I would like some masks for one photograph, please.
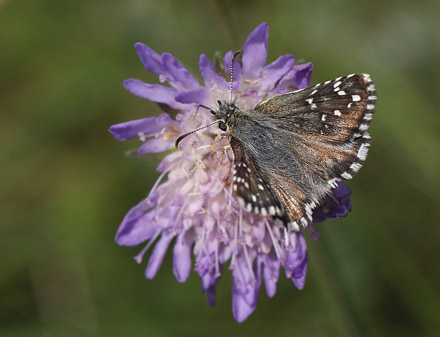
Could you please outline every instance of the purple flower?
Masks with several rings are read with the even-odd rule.
[[[194,268],[202,279],[202,290],[206,293],[209,304],[215,304],[215,287],[223,272],[228,268],[232,273],[233,316],[241,323],[254,311],[257,305],[259,290],[263,280],[268,297],[274,296],[281,267],[299,290],[304,287],[308,258],[305,239],[301,232],[288,232],[289,243],[286,247],[283,228],[276,226],[270,217],[263,217],[250,213],[240,206],[232,190],[231,178],[232,172],[231,162],[225,150],[229,143],[218,127],[214,125],[202,131],[191,134],[180,142],[179,150],[168,153],[157,168],[160,175],[147,197],[129,211],[123,220],[116,234],[116,242],[121,245],[133,246],[143,243],[144,247],[135,259],[140,263],[148,250],[152,249],[145,273],[146,277],[150,279],[156,275],[169,245],[173,242],[173,271],[178,282],[186,282],[194,260]],[[171,55],[166,53],[159,55],[145,45],[137,43],[135,47],[146,70],[159,76],[159,81],[170,85],[148,84],[136,79],[129,79],[124,82],[126,89],[137,96],[166,105],[179,111],[174,121],[166,112],[158,117],[151,117],[110,126],[110,133],[119,140],[127,140],[137,137],[143,142],[138,151],[142,154],[168,151],[172,149],[178,136],[210,122],[210,113],[201,109],[196,113],[197,105],[214,106],[217,100],[227,101],[229,97],[229,81],[217,73],[206,55],[200,55],[199,65],[203,80],[203,86]],[[235,60],[234,71],[233,93],[238,107],[243,110],[251,110],[263,98],[307,87],[313,67],[311,63],[296,65],[294,55],[285,55],[266,65],[269,26],[263,22],[248,37],[242,48],[242,63]],[[315,223],[330,217],[346,216],[350,208],[350,191],[346,185],[339,183],[325,203],[314,211]],[[226,74],[230,68],[232,52],[228,51],[224,59]],[[319,232],[310,226],[311,236],[316,238]]]

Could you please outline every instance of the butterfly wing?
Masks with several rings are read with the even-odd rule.
[[[269,215],[276,217],[282,217],[284,213],[282,204],[280,200],[269,184],[266,176],[251,158],[248,152],[236,138],[232,136],[230,143],[232,149],[234,153],[234,167],[233,190],[237,193],[240,204],[248,210],[264,216]]]
[[[298,91],[273,97],[260,103],[255,107],[254,113],[272,117],[267,124],[272,127],[277,129],[288,138],[294,137],[300,145],[296,150],[302,158],[309,158],[308,166],[326,180],[339,179],[351,179],[361,168],[366,158],[371,139],[367,131],[374,112],[376,101],[376,90],[368,74],[353,74]]]
[[[253,111],[245,114],[236,124],[232,132],[237,138],[249,160],[256,169],[256,177],[267,183],[267,187],[281,204],[283,210],[295,229],[300,225],[305,226],[312,221],[312,211],[336,185],[337,180],[350,179],[361,169],[366,157],[371,138],[367,132],[368,126],[374,112],[376,97],[374,85],[367,74],[353,74],[330,81],[302,90],[273,97],[258,104]],[[249,196],[243,197],[247,191],[237,193],[247,200]]]

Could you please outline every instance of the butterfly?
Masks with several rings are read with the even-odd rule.
[[[303,89],[271,97],[257,104],[252,111],[242,111],[234,103],[218,101],[216,110],[203,106],[211,112],[220,129],[227,133],[234,156],[233,183],[233,190],[239,202],[247,211],[281,220],[284,225],[291,230],[297,231],[313,222],[313,209],[322,203],[341,179],[350,179],[362,168],[372,139],[367,131],[375,109],[377,96],[374,84],[368,74],[352,74]],[[187,134],[180,137],[176,142],[176,148],[178,143]]]

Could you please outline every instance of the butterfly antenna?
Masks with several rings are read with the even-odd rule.
[[[240,51],[236,51],[232,57],[231,59],[230,70],[230,98],[229,103],[233,104],[232,103],[233,87],[233,70],[234,64],[236,57],[242,52]]]
[[[178,137],[175,143],[175,147],[178,148],[178,146],[182,139],[183,139],[187,136],[194,133],[206,128],[212,125],[221,121],[223,120],[219,119],[207,125],[200,127],[182,135]]]

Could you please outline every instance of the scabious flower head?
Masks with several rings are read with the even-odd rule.
[[[123,220],[116,234],[116,242],[121,245],[131,246],[144,244],[143,250],[134,258],[140,263],[151,248],[145,274],[150,279],[156,275],[169,245],[173,245],[173,272],[179,282],[186,282],[193,264],[202,281],[202,290],[206,293],[209,304],[215,304],[215,287],[223,272],[229,269],[232,273],[233,316],[241,323],[255,310],[262,280],[269,298],[274,296],[281,267],[299,290],[304,286],[308,259],[305,239],[301,232],[289,232],[287,247],[283,228],[276,226],[270,217],[264,217],[248,212],[238,203],[232,188],[232,164],[228,154],[229,139],[222,137],[223,132],[215,125],[182,139],[178,150],[171,151],[178,136],[211,122],[210,113],[196,107],[201,104],[213,108],[217,100],[229,101],[230,85],[227,78],[233,51],[226,52],[224,59],[225,74],[221,75],[216,71],[207,56],[201,54],[199,62],[200,70],[203,80],[203,85],[175,58],[166,52],[160,55],[144,44],[136,43],[135,48],[146,70],[159,76],[159,81],[169,85],[151,84],[135,79],[129,79],[124,82],[125,88],[135,95],[170,107],[179,112],[174,120],[166,112],[158,117],[150,117],[110,126],[110,133],[119,140],[123,141],[138,137],[142,143],[138,150],[140,154],[163,152],[169,151],[157,168],[160,175],[147,197],[129,211]],[[312,63],[296,64],[294,56],[285,54],[266,66],[269,26],[263,22],[248,37],[242,48],[241,62],[234,61],[233,95],[240,110],[252,110],[263,98],[307,87],[313,67]],[[339,183],[322,207],[316,207],[313,218],[318,222],[330,217],[345,216],[350,209],[350,191],[346,185]],[[312,237],[318,237],[318,231],[310,226]]]

